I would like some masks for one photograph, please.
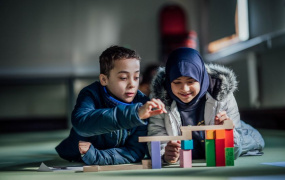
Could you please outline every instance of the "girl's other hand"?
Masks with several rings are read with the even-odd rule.
[[[223,125],[224,121],[226,120],[230,120],[230,119],[227,115],[226,111],[222,111],[218,113],[215,117],[215,125]]]
[[[179,157],[179,152],[181,148],[181,141],[169,141],[166,146],[165,149],[164,160],[169,163],[176,163],[178,161]]]

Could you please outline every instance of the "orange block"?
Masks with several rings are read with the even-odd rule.
[[[208,139],[215,139],[215,131],[217,130],[206,130],[205,133],[205,138]]]
[[[226,135],[225,137],[225,129],[218,129],[220,130],[216,130],[216,139],[225,139]]]

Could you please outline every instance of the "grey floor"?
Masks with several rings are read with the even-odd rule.
[[[236,160],[234,167],[205,167],[205,163],[202,161],[194,161],[193,165],[194,167],[190,169],[180,168],[177,166],[170,166],[157,170],[134,170],[120,171],[85,173],[78,171],[37,172],[37,170],[42,162],[51,167],[78,166],[80,167],[84,164],[76,163],[70,163],[61,159],[58,157],[54,148],[58,143],[68,135],[67,129],[62,131],[42,132],[11,134],[0,134],[0,180],[25,179],[29,180],[38,179],[56,180],[65,178],[69,180],[78,179],[137,179],[143,179],[147,180],[152,179],[173,179],[177,178],[182,179],[241,179],[285,179],[285,167],[263,164],[264,163],[285,163],[285,131],[269,130],[259,130],[264,137],[266,144],[263,156],[241,157]]]

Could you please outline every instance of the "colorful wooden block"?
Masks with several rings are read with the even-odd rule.
[[[186,150],[180,149],[180,167],[185,168],[191,168],[192,166],[192,150]]]
[[[225,136],[226,134],[225,143],[225,147],[234,147],[234,142],[233,129],[228,129],[226,130],[225,131]]]
[[[182,140],[181,143],[181,149],[186,150],[192,150],[193,148],[193,140]]]
[[[190,130],[185,130],[181,129],[182,133],[182,137],[185,138],[182,140],[191,140],[192,138],[192,131]]]
[[[205,139],[215,139],[215,130],[205,130]]]
[[[143,166],[142,165],[126,164],[122,164],[118,165],[111,165],[101,166],[97,165],[87,166],[83,166],[83,172],[94,172],[105,171],[109,171],[126,170],[132,170],[143,169]]]
[[[226,161],[225,159],[226,166],[234,166],[234,147],[228,147],[230,148],[225,148],[225,157]]]
[[[151,144],[151,155],[152,169],[161,169],[161,163],[160,148],[160,141],[152,141]]]
[[[143,159],[142,161],[143,169],[152,169],[152,164],[151,159]]]
[[[216,152],[215,150],[216,158],[216,166],[225,166],[225,139],[215,139],[215,148]]]
[[[205,142],[206,159],[206,165],[209,166],[216,166],[215,148],[215,140],[213,139],[206,139]]]
[[[216,135],[215,139],[225,139],[225,129],[218,129],[220,130],[216,130]]]

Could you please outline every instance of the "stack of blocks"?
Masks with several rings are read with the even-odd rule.
[[[193,144],[193,140],[183,140],[181,141],[180,158],[180,167],[185,168],[191,168],[192,166],[192,156]]]
[[[233,133],[233,129],[221,129],[217,130],[206,130],[205,133],[206,141],[205,145],[206,153],[206,162],[207,166],[234,166],[234,144]]]
[[[193,148],[192,131],[205,131],[205,142],[206,158],[206,162],[207,166],[234,166],[234,141],[233,130],[234,126],[232,121],[228,120],[229,121],[224,121],[223,125],[196,126],[181,126],[182,136],[151,136],[139,137],[139,142],[151,142],[151,157],[152,169],[161,169],[160,143],[162,141],[181,140],[180,159],[180,167],[185,168],[192,167],[192,152]]]

